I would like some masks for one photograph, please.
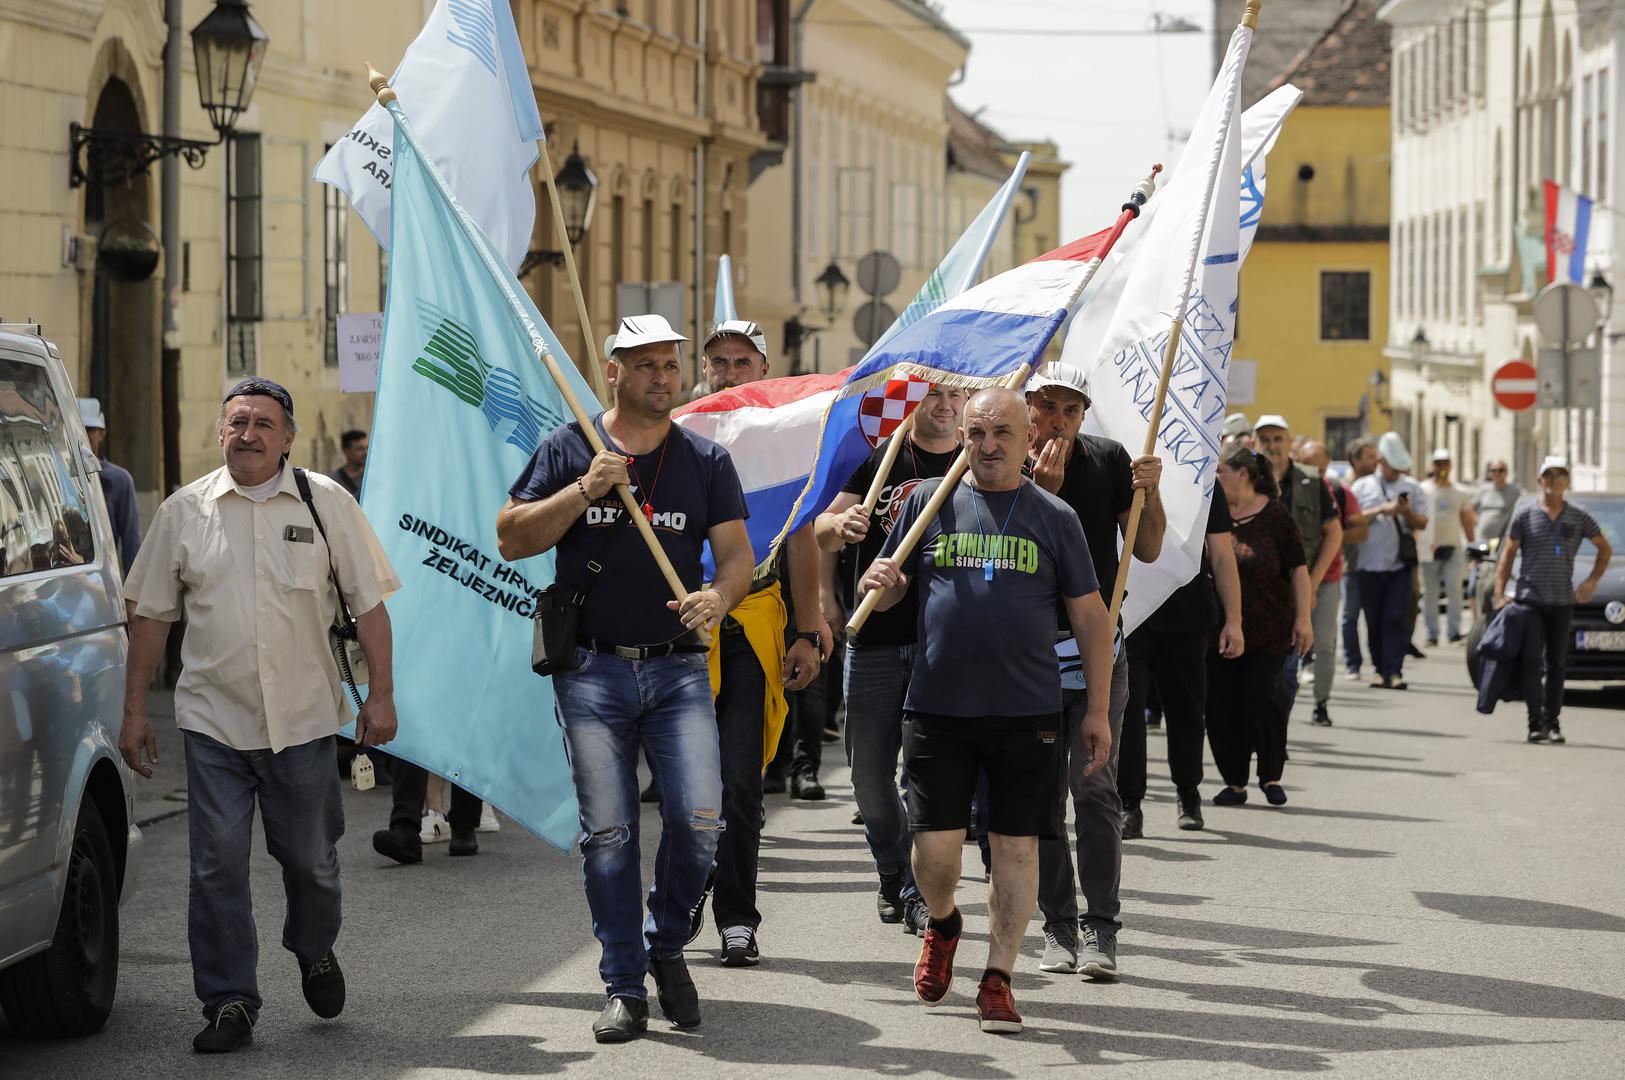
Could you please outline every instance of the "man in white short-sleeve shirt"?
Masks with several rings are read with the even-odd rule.
[[[371,675],[368,697],[357,721],[357,741],[368,746],[388,742],[395,734],[389,617],[381,601],[401,585],[359,505],[339,485],[321,474],[307,473],[309,504],[286,457],[297,431],[289,392],[269,379],[244,379],[223,402],[219,433],[225,466],[174,493],[160,507],[125,585],[131,638],[120,750],[131,768],[150,778],[158,757],[143,698],[174,622],[187,619],[174,710],[185,744],[190,862],[188,918],[194,985],[209,1024],[193,1041],[201,1053],[234,1051],[250,1043],[259,1008],[256,937],[249,886],[249,859],[256,803],[263,818],[267,850],[282,865],[288,912],[282,942],[297,958],[306,1002],[322,1018],[337,1016],[344,1004],[345,984],[332,949],[340,926],[340,886],[335,845],[344,828],[333,737],[349,718],[336,659],[328,643],[341,588]]]

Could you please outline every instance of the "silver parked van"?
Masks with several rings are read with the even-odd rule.
[[[127,654],[119,564],[93,455],[60,354],[33,326],[0,324],[0,1007],[14,1033],[33,1035],[80,1035],[99,1030],[111,1011],[117,982],[120,903],[129,890],[141,835],[133,820],[132,775],[117,752]]]

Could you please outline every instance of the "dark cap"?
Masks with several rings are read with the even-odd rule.
[[[294,413],[293,401],[289,392],[281,385],[270,380],[256,377],[250,377],[240,381],[229,391],[223,400],[224,404],[235,398],[247,396],[268,396],[278,401],[291,419]]]

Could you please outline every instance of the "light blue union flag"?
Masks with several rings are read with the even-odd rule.
[[[498,553],[494,522],[511,485],[542,438],[570,418],[570,412],[538,356],[541,347],[552,352],[581,403],[595,403],[594,397],[489,240],[451,196],[443,177],[421,152],[398,106],[391,105],[395,126],[390,274],[378,392],[362,505],[404,585],[387,603],[393,626],[395,691],[400,728],[388,749],[487,800],[525,828],[566,851],[579,832],[574,791],[557,721],[551,682],[530,671],[533,595],[554,580],[552,553],[512,563]]]

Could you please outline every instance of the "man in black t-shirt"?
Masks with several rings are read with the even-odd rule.
[[[1125,817],[1138,817],[1147,786],[1145,704],[1154,684],[1161,698],[1166,726],[1168,764],[1177,795],[1177,827],[1183,830],[1200,830],[1204,825],[1199,787],[1203,778],[1207,654],[1215,627],[1219,630],[1218,647],[1221,655],[1232,659],[1243,652],[1240,587],[1228,504],[1222,491],[1215,490],[1210,501],[1203,563],[1195,577],[1177,590],[1126,639],[1130,689],[1122,726],[1117,781]]]
[[[1108,687],[1082,686],[1075,678],[1065,679],[1068,751],[1079,746],[1078,722],[1103,689],[1108,696],[1114,752],[1102,770],[1087,774],[1078,754],[1066,753],[1067,779],[1074,806],[1078,871],[1077,880],[1066,840],[1066,790],[1057,793],[1054,826],[1040,843],[1040,906],[1045,916],[1045,970],[1065,972],[1080,970],[1091,978],[1115,979],[1123,816],[1116,778],[1117,751],[1128,692],[1127,654],[1118,649]],[[1034,434],[1027,464],[1035,481],[1073,509],[1082,525],[1103,595],[1109,604],[1119,567],[1118,536],[1125,531],[1136,487],[1147,493],[1132,555],[1142,562],[1156,562],[1167,522],[1158,491],[1162,462],[1153,455],[1131,460],[1125,447],[1109,439],[1079,433],[1091,400],[1082,371],[1070,365],[1052,362],[1029,382],[1026,395]],[[1080,928],[1076,896],[1080,883],[1087,905]],[[1063,618],[1057,630],[1063,638],[1070,630]]]
[[[683,1029],[700,1024],[698,996],[681,955],[722,828],[720,749],[702,628],[713,633],[748,588],[753,560],[740,481],[725,449],[670,422],[681,386],[680,335],[654,315],[622,319],[606,368],[614,406],[592,421],[607,449],[594,456],[579,423],[559,428],[544,440],[514,484],[497,520],[499,548],[509,562],[556,549],[556,579],[585,592],[574,670],[553,675],[553,687],[578,798],[585,885],[609,1001],[592,1029],[598,1042],[628,1042],[648,1027],[645,974],[654,973],[665,1017]],[[649,757],[662,797],[662,852],[648,898],[647,933],[640,882],[636,761],[640,744]],[[628,484],[688,594],[678,601],[630,523],[614,487]],[[717,569],[713,583],[702,589],[701,548],[709,541]]]
[[[891,610],[874,612],[860,632],[847,642],[843,689],[846,703],[846,744],[854,792],[879,878],[878,911],[882,923],[903,922],[908,933],[924,934],[926,910],[910,869],[908,820],[898,791],[896,774],[902,743],[901,713],[914,661],[916,637],[916,594],[911,590]],[[865,513],[862,506],[886,452],[884,443],[855,472],[814,526],[819,545],[825,552],[841,552],[846,570],[841,583],[855,585],[893,531],[905,500],[923,481],[944,475],[959,452],[958,435],[966,395],[963,389],[933,386],[916,410],[914,422],[881,489],[873,514]],[[849,593],[842,599],[850,609],[856,598]]]
[[[895,605],[918,577],[920,643],[904,707],[904,737],[915,874],[931,915],[914,975],[916,994],[928,1004],[938,1004],[947,994],[962,923],[955,896],[978,777],[985,777],[991,853],[990,945],[976,1000],[983,1031],[1014,1033],[1023,1029],[1010,989],[1010,973],[1038,892],[1038,837],[1050,831],[1059,787],[1063,694],[1055,653],[1055,610],[1061,606],[1079,645],[1084,676],[1098,685],[1109,681],[1112,632],[1078,517],[1066,504],[1021,474],[1031,435],[1027,409],[1018,394],[1003,388],[980,391],[967,402],[962,430],[971,468],[926,528],[920,545],[899,560],[890,557],[943,480],[926,481],[909,496],[881,555],[864,575],[863,586],[885,590],[879,606]],[[1112,748],[1105,698],[1097,696],[1077,718],[1076,767],[1086,776],[1103,770]]]

